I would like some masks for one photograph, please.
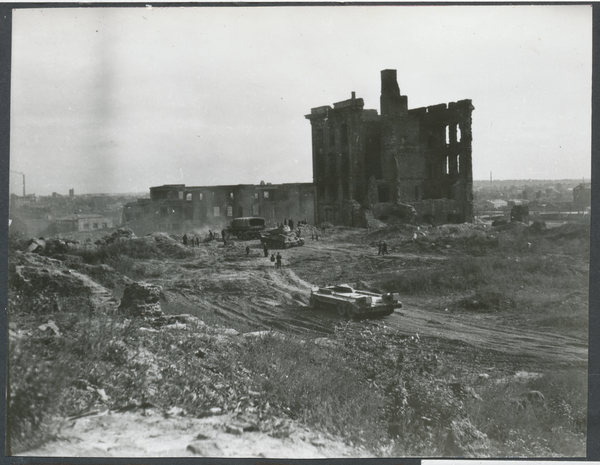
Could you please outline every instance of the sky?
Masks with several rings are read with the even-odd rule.
[[[23,9],[13,10],[10,152],[10,192],[22,194],[22,172],[26,175],[27,193],[43,195],[75,189],[75,194],[148,192],[149,187],[165,184],[207,185],[312,182],[311,123],[303,117],[313,108],[348,99],[354,90],[367,109],[379,109],[380,71],[396,68],[401,95],[407,95],[410,109],[471,98],[473,105],[473,179],[541,179],[590,178],[591,170],[592,7],[583,5],[509,6],[437,6],[236,7]]]

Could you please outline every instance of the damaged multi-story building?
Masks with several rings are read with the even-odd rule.
[[[274,184],[262,182],[258,185],[250,184],[211,186],[187,186],[183,184],[165,185],[150,188],[150,198],[126,204],[123,209],[123,224],[131,229],[137,234],[144,234],[156,231],[186,232],[198,229],[211,228],[217,231],[229,225],[231,219],[239,217],[262,217],[273,226],[291,218],[296,221],[304,219],[311,223],[314,223],[314,187],[312,183],[300,183]]]
[[[474,109],[470,99],[408,110],[408,96],[401,95],[395,70],[381,70],[380,115],[376,110],[364,109],[364,102],[352,92],[350,99],[327,106],[312,108],[311,113],[305,116],[310,121],[312,129],[312,155],[314,184],[316,188],[315,209],[315,220],[317,224],[325,221],[337,224],[364,226],[370,217],[382,220],[411,219],[437,223],[456,222],[471,222],[473,217],[471,116]]]

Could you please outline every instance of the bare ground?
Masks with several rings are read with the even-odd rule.
[[[278,271],[264,254],[258,241],[250,242],[250,256],[245,256],[245,242],[234,243],[225,248],[217,242],[200,245],[193,258],[178,260],[141,260],[145,280],[163,286],[166,300],[163,304],[164,313],[176,314],[189,313],[209,323],[217,323],[245,332],[264,330],[276,330],[300,335],[327,336],[341,318],[333,312],[309,309],[307,305],[311,285],[346,282],[367,285],[383,275],[392,275],[398,271],[439,264],[448,258],[443,255],[426,255],[393,250],[389,256],[378,256],[376,249],[367,243],[324,235],[319,242],[308,239],[305,247],[283,250],[283,269]],[[58,432],[56,440],[22,455],[63,456],[187,456],[278,457],[314,458],[366,456],[365,452],[334,437],[326,437],[295,424],[292,433],[281,439],[258,431],[232,430],[229,426],[236,420],[227,414],[200,419],[187,416],[174,416],[151,408],[126,412],[99,412],[89,417],[70,420],[57,420]],[[587,365],[587,334],[583,331],[527,325],[527,319],[489,313],[457,312],[447,308],[444,296],[403,296],[403,308],[385,318],[352,323],[359,325],[387,325],[405,334],[438,339],[450,350],[478,350],[493,369],[496,365],[515,373],[522,370],[531,371],[556,364],[582,366]]]

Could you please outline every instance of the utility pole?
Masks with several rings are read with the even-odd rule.
[[[23,198],[27,197],[26,196],[26,189],[25,178],[25,174],[21,172],[18,172],[10,170],[10,172],[15,174],[19,174],[23,176]]]

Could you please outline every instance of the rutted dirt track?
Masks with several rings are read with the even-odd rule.
[[[388,256],[378,256],[373,247],[326,238],[317,242],[309,239],[305,246],[281,251],[284,268],[276,269],[257,241],[229,243],[225,248],[221,242],[212,242],[193,249],[195,257],[184,259],[135,261],[142,268],[145,281],[162,286],[164,292],[163,311],[167,314],[192,314],[211,324],[234,328],[241,333],[270,330],[292,333],[302,337],[326,337],[333,332],[336,324],[347,320],[330,311],[308,307],[311,286],[346,282],[368,287],[371,282],[392,276],[400,271],[439,266],[449,259],[447,255],[401,253],[394,251]],[[204,418],[181,415],[151,406],[144,410],[139,407],[127,412],[99,410],[89,416],[61,421],[56,440],[22,455],[35,456],[174,456],[326,458],[331,457],[366,457],[365,450],[344,442],[341,438],[326,436],[294,423],[282,425],[290,431],[285,437],[234,426],[239,419],[227,414]],[[587,335],[582,331],[568,330],[558,325],[543,328],[525,324],[520,316],[512,320],[503,314],[446,309],[444,296],[414,296],[402,296],[403,308],[384,318],[351,322],[356,325],[386,325],[405,335],[435,338],[449,351],[476,351],[488,354],[490,367],[502,358],[512,366],[542,367],[555,364],[585,367],[587,363]],[[245,253],[246,245],[250,245],[250,254]]]
[[[214,312],[224,319],[258,329],[288,330],[298,334],[317,332],[326,335],[341,318],[333,312],[309,309],[307,305],[311,285],[324,284],[328,278],[333,282],[353,281],[360,266],[375,275],[381,267],[382,272],[393,273],[395,269],[409,269],[413,261],[440,262],[444,257],[396,253],[383,257],[368,249],[349,243],[314,242],[309,240],[304,247],[281,251],[284,261],[283,269],[277,271],[268,258],[263,257],[258,244],[252,243],[251,256],[246,256],[241,242],[225,250],[215,242],[202,252],[202,257],[179,263],[154,263],[149,266],[162,276],[151,280],[164,286],[167,299],[175,305],[192,306]],[[450,341],[460,341],[476,348],[496,351],[514,356],[523,356],[564,363],[587,364],[587,338],[562,333],[508,326],[498,322],[494,315],[478,314],[459,314],[428,307],[428,301],[412,298],[404,301],[404,307],[394,314],[379,320],[365,321],[359,324],[385,324],[394,327],[403,334],[434,337]],[[298,275],[310,279],[311,274],[317,277],[312,284]]]

